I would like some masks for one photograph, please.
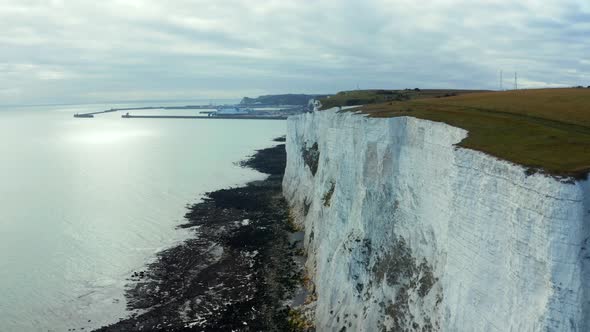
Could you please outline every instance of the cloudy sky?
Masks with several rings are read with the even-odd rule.
[[[512,85],[514,71],[518,71],[520,86],[527,87],[590,85],[590,0],[430,0],[157,0],[0,0],[0,105],[148,100],[235,98],[271,93],[329,93],[357,88],[386,88],[427,87],[497,89],[499,70],[504,70],[507,87]]]

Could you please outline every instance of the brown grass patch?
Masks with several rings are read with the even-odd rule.
[[[408,116],[442,122],[468,130],[470,135],[458,145],[476,150],[534,169],[539,169],[553,175],[564,176],[585,177],[590,169],[590,89],[570,89],[546,89],[475,93],[443,98],[416,99],[405,101],[394,101],[360,107],[362,112],[372,117],[385,117]]]

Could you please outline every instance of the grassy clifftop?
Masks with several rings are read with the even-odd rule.
[[[468,93],[485,92],[482,90],[463,90],[433,89],[423,90],[417,89],[406,89],[402,90],[362,90],[344,91],[337,94],[320,99],[324,109],[340,106],[345,106],[364,105],[375,104],[393,101],[402,101],[427,98],[435,98],[455,96]]]
[[[571,89],[547,89],[498,92],[472,93],[444,98],[434,98],[412,99],[404,101],[391,101],[383,103],[363,106],[360,110],[372,117],[385,117],[408,116],[446,123],[469,131],[469,136],[458,145],[480,151],[530,168],[561,176],[585,177],[590,170],[590,89]]]

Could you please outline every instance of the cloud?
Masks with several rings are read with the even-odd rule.
[[[111,100],[240,97],[247,94],[293,92],[323,93],[356,88],[438,87],[486,89],[497,88],[499,71],[518,72],[524,87],[588,85],[590,69],[586,55],[590,53],[590,5],[584,0],[511,1],[507,0],[433,0],[426,3],[409,0],[271,0],[263,1],[229,0],[178,0],[174,1],[140,0],[69,1],[65,0],[3,0],[0,6],[0,90],[14,92],[0,94],[0,104],[66,102],[90,102]]]

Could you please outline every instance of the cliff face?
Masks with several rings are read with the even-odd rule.
[[[485,331],[586,331],[590,329],[590,186],[587,181],[567,183],[542,175],[527,176],[523,168],[476,151],[455,147],[468,133],[464,130],[439,123],[407,117],[378,119],[330,110],[288,118],[287,165],[282,191],[292,207],[296,221],[305,227],[305,242],[308,258],[306,265],[317,295],[315,322],[318,330],[400,331],[404,330]]]

